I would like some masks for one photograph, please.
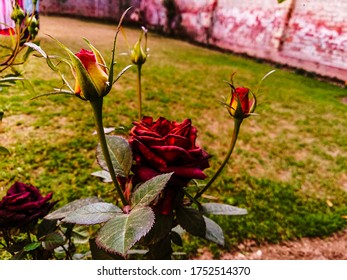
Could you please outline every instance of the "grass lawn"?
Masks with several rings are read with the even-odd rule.
[[[249,214],[242,217],[213,217],[225,231],[227,245],[225,250],[240,242],[251,239],[257,242],[276,242],[308,236],[326,236],[347,226],[347,105],[340,101],[347,94],[346,89],[284,70],[278,70],[263,83],[259,97],[258,116],[248,118],[244,121],[235,151],[230,162],[220,178],[207,194],[217,202],[227,203],[247,209]],[[103,183],[89,174],[99,169],[94,156],[98,138],[93,134],[94,128],[93,117],[88,103],[67,96],[54,96],[31,100],[35,96],[61,86],[60,80],[46,65],[44,60],[32,57],[23,68],[28,82],[0,91],[0,107],[5,113],[0,129],[0,144],[11,150],[11,155],[0,159],[0,198],[15,181],[30,183],[46,192],[53,191],[59,206],[77,198],[96,195],[111,201],[114,197],[112,185]],[[249,59],[196,46],[150,33],[149,38],[150,56],[143,69],[144,114],[157,118],[161,116],[178,121],[189,118],[198,129],[198,144],[211,154],[211,168],[205,172],[211,177],[221,163],[227,151],[234,122],[219,101],[229,93],[229,87],[224,81],[229,79],[231,73],[236,71],[235,84],[255,89],[258,82],[272,67]],[[86,46],[81,38],[86,36],[104,55],[109,58],[116,26],[55,17],[42,17],[40,37],[41,47],[49,54],[65,54],[45,33],[53,35],[76,52]],[[137,118],[136,74],[135,68],[124,75],[106,99],[104,117],[105,127],[124,127],[116,131],[125,135],[132,122]],[[194,254],[199,246],[208,246],[218,257],[218,252],[223,249],[191,236],[185,243],[184,251]],[[120,33],[117,51],[117,67],[119,71],[128,64],[130,58],[119,54],[128,50],[125,41]],[[125,29],[130,45],[136,42],[140,31],[136,29]]]

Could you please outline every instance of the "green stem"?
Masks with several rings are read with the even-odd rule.
[[[32,242],[31,237],[29,230],[27,230],[26,234],[27,232],[27,236],[30,244]]]
[[[106,138],[104,131],[102,116],[102,112],[103,98],[97,98],[90,101],[91,104],[93,109],[95,120],[97,132],[99,139],[100,144],[106,163],[111,177],[116,190],[121,199],[123,206],[129,205],[125,197],[119,184],[114,170],[107,143]]]
[[[195,200],[199,198],[214,182],[218,177],[224,168],[228,161],[232,153],[236,143],[238,136],[241,124],[243,119],[236,119],[235,117],[234,122],[234,128],[232,138],[230,144],[229,150],[223,162],[220,167],[215,174],[205,186],[202,190],[197,193],[194,198]]]
[[[137,85],[138,101],[138,107],[139,105],[138,111],[139,109],[138,113],[139,121],[141,120],[142,114],[142,97],[141,80],[141,70],[142,66],[141,64],[137,64],[138,68],[137,74],[138,72],[137,81]]]

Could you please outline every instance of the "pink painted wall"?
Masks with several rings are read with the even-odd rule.
[[[347,70],[347,23],[346,19],[347,15],[347,1],[339,0],[317,0],[313,1],[301,0],[297,0],[294,5],[292,17],[290,19],[286,32],[282,49],[282,54],[288,58],[292,58],[305,61],[322,69],[327,68],[323,71],[329,71],[329,66],[341,70]],[[342,80],[347,80],[346,72],[338,74]],[[322,73],[328,75],[331,73]]]
[[[212,45],[235,52],[242,53],[305,69],[319,74],[346,80],[347,68],[347,0],[287,0],[279,5],[276,0],[175,0],[176,16],[170,21],[167,16],[167,11],[162,0],[64,0],[41,0],[41,12],[49,13],[91,17],[96,18],[118,19],[125,8],[131,5],[141,15],[140,20],[150,27],[169,32],[180,33],[197,42]]]

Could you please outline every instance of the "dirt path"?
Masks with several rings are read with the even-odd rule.
[[[245,243],[238,246],[238,250],[233,252],[223,254],[219,259],[228,260],[347,260],[347,230],[340,233],[337,233],[325,239],[315,238],[305,238],[295,241],[286,242],[279,244],[272,244],[260,246],[255,246],[255,244],[251,242]],[[214,258],[209,251],[203,250],[196,259],[200,259],[205,260]]]

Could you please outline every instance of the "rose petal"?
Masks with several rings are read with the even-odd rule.
[[[205,169],[209,167],[209,163],[208,161],[211,156],[208,154],[203,150],[199,148],[198,149],[190,150],[188,151],[190,155],[194,158],[196,163],[199,167],[201,169]]]
[[[155,153],[156,154],[160,154],[161,158],[168,164],[165,165],[178,164],[185,164],[191,162],[193,159],[190,155],[185,149],[175,146],[152,146],[151,148]]]
[[[198,167],[194,167],[176,166],[168,166],[170,167],[162,168],[161,168],[160,172],[165,173],[174,172],[174,175],[192,179],[204,179],[207,177],[206,176]]]
[[[165,140],[165,144],[171,146],[177,146],[187,150],[192,148],[192,144],[191,144],[190,140],[185,137],[178,135],[170,134],[168,135],[167,135]]]
[[[172,129],[170,133],[173,134],[180,135],[186,137],[188,134],[190,130],[191,126],[191,120],[189,119],[185,119],[182,123],[175,125],[177,126],[173,129]]]
[[[160,174],[160,173],[151,168],[143,166],[134,165],[132,168],[133,173],[134,173],[141,183],[149,180],[154,177]],[[136,183],[138,183],[137,181]]]
[[[167,120],[164,118],[160,117],[156,122],[155,121],[152,127],[152,130],[158,133],[159,135],[164,136],[168,134],[171,131],[172,127],[172,123],[171,123]]]
[[[136,136],[133,138],[139,139],[137,140],[141,139],[140,142],[142,142],[144,145],[149,146],[165,145],[165,138],[158,137],[144,136],[138,137],[140,136]]]
[[[3,203],[4,205],[15,204],[21,203],[21,201],[25,201],[30,197],[30,193],[28,192],[23,193],[13,194],[9,196],[8,195],[3,198]]]
[[[139,141],[137,139],[133,139],[133,140],[131,143],[135,157],[138,156],[140,156],[141,160],[141,162],[147,162],[155,166],[156,167],[162,166],[166,166],[166,162],[164,160],[154,153],[143,144]]]
[[[11,205],[7,206],[7,209],[12,210],[20,211],[33,210],[40,209],[47,201],[51,199],[52,195],[52,193],[49,193],[46,197],[41,199],[41,200],[32,201],[28,201],[24,203],[20,204]]]

